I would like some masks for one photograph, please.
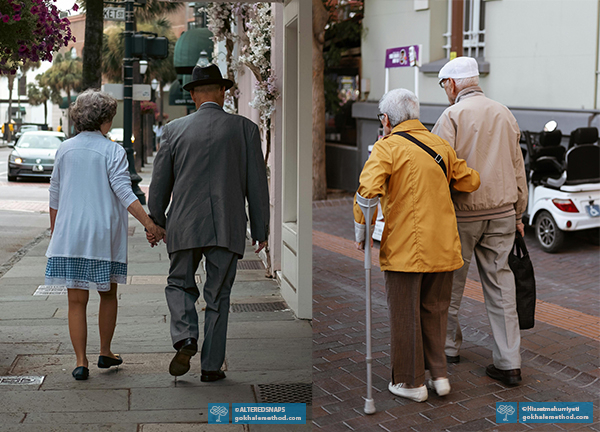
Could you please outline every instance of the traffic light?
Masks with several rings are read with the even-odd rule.
[[[133,57],[137,57],[141,58],[145,56],[146,50],[146,37],[142,34],[133,34],[132,41],[133,48],[132,49],[132,53]]]
[[[169,51],[169,43],[168,39],[164,37],[148,36],[137,33],[133,35],[133,44],[132,55],[139,58],[164,59],[168,57]]]
[[[167,59],[169,52],[169,42],[167,38],[163,37],[158,37],[148,36],[146,42],[146,54],[148,58],[155,59]]]

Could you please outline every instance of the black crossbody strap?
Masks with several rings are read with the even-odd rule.
[[[442,169],[447,178],[447,170],[444,162],[442,156],[438,154],[429,147],[417,139],[405,132],[397,132],[393,134],[404,137],[417,145],[427,152],[428,154],[432,156],[435,161]]]

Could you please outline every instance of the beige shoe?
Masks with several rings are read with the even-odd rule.
[[[394,395],[410,399],[417,402],[423,402],[427,400],[428,394],[426,386],[424,385],[414,388],[406,388],[404,383],[395,384],[395,385],[390,382],[388,386],[388,390]]]
[[[440,396],[444,396],[450,393],[451,388],[449,382],[448,378],[440,378],[433,380],[431,379],[427,381],[427,387],[433,390]]]

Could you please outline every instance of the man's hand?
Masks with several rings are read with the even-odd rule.
[[[262,241],[264,242],[258,242],[258,247],[255,251],[256,254],[258,254],[261,250],[267,246],[267,241]],[[256,244],[256,240],[253,240],[252,243],[253,246],[257,245]]]
[[[152,247],[156,246],[162,239],[166,244],[166,231],[161,227],[154,224],[146,229],[146,237],[148,241]]]
[[[525,237],[524,226],[525,225],[521,222],[516,224],[516,230],[520,233],[522,237]]]

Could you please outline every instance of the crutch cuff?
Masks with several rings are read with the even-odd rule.
[[[364,242],[365,240],[366,225],[358,223],[359,222],[354,221],[355,235],[355,241],[359,243]]]

